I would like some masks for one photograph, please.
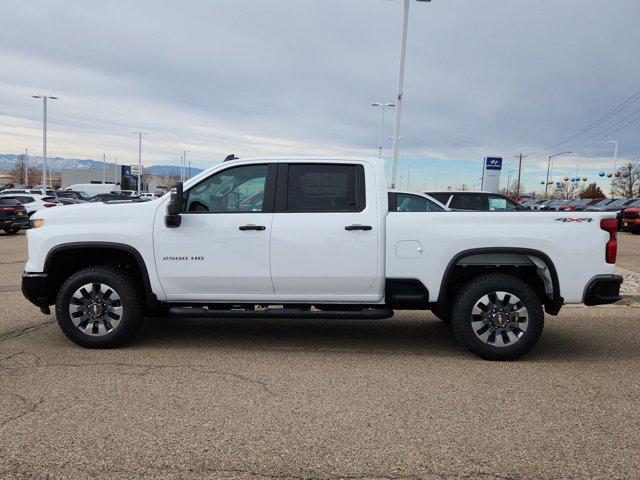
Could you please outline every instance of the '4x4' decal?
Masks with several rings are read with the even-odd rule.
[[[554,221],[560,221],[564,223],[570,223],[574,222],[579,223],[585,222],[590,223],[594,220],[590,217],[586,217],[582,218],[559,218]]]

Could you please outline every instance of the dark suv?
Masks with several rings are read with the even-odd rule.
[[[524,211],[528,209],[507,197],[503,195],[485,192],[449,191],[443,192],[424,192],[452,210],[457,211],[482,211],[503,212]]]
[[[18,200],[11,198],[0,198],[0,229],[4,230],[7,234],[15,234],[22,228],[29,228],[29,218],[25,208]]]

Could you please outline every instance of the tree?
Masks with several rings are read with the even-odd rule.
[[[16,163],[13,169],[9,173],[9,178],[11,178],[15,184],[22,185],[26,185],[26,179],[32,184],[37,184],[40,173],[39,171],[32,167],[27,167],[27,174],[29,178],[25,179],[25,166],[27,163],[27,159],[26,155],[22,154],[17,157]]]
[[[174,174],[169,174],[161,176],[159,183],[158,181],[158,186],[165,189],[167,191],[169,191],[174,185],[180,181],[180,175]]]
[[[617,170],[612,181],[611,190],[611,195],[615,197],[634,198],[640,194],[640,163],[629,161]]]
[[[600,187],[599,188],[595,182],[590,184],[578,194],[581,199],[598,198],[606,198],[606,196],[603,192]]]

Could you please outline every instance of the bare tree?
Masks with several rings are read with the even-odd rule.
[[[612,182],[611,190],[612,196],[616,197],[633,198],[637,197],[640,193],[640,163],[629,161],[615,172],[615,176]]]
[[[9,175],[13,182],[20,185],[26,185],[25,171],[25,167],[27,164],[27,159],[26,155],[22,154],[17,157],[16,162],[14,168],[10,170]],[[27,167],[28,173],[28,180],[32,183],[36,183],[39,175],[39,171],[32,167]]]
[[[176,174],[166,174],[161,177],[159,183],[158,181],[158,186],[163,188],[167,191],[169,191],[173,185],[174,185],[180,181],[180,176]]]

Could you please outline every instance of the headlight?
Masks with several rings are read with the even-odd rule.
[[[31,228],[39,228],[43,226],[44,224],[44,220],[42,219],[36,219],[34,220],[30,220],[30,224]]]

